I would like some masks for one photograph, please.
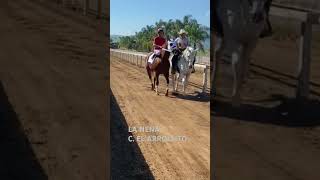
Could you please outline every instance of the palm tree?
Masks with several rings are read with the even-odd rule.
[[[192,15],[187,15],[183,17],[183,25],[185,26],[189,24],[190,22],[191,21],[195,19],[192,19]]]
[[[189,23],[185,26],[185,30],[189,33],[188,34],[190,41],[190,43],[194,45],[194,46],[198,45],[200,49],[204,51],[204,47],[203,42],[205,39],[209,38],[209,28],[201,25],[197,23],[198,22],[194,19],[189,18],[187,22]]]
[[[119,43],[120,47],[125,48],[132,48],[136,50],[143,51],[152,51],[152,41],[156,34],[156,28],[163,27],[168,38],[169,37],[177,37],[180,29],[184,28],[188,33],[189,39],[192,44],[197,44],[201,50],[204,50],[203,45],[204,40],[209,37],[209,28],[199,24],[196,19],[193,19],[191,15],[186,15],[188,16],[184,16],[182,20],[177,19],[175,20],[170,19],[169,21],[160,20],[153,25],[148,25],[144,27],[138,32],[136,32],[134,36],[128,36],[120,38],[120,42]]]

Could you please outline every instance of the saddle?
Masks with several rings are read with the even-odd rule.
[[[162,59],[162,57],[158,55],[153,54],[153,56],[156,56],[152,58],[154,58],[154,59],[152,63],[148,62],[147,61],[147,65],[151,70],[155,70],[157,66],[161,63]],[[149,58],[150,57],[146,58],[149,59]]]

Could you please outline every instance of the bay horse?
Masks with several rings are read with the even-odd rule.
[[[146,68],[149,78],[151,82],[151,90],[155,90],[157,94],[158,96],[159,94],[158,88],[159,84],[159,78],[160,74],[163,74],[166,80],[167,84],[167,86],[165,96],[168,96],[169,88],[169,74],[170,64],[169,60],[170,54],[170,50],[163,48],[161,50],[160,57],[156,57],[153,61],[152,63],[148,62],[149,57],[154,53],[150,53],[146,58]]]
[[[217,0],[215,6],[215,16],[217,25],[216,25],[218,33],[217,32],[214,56],[214,66],[213,85],[216,85],[217,72],[219,67],[219,62],[223,62],[231,65],[233,82],[231,97],[233,106],[240,106],[240,91],[245,79],[249,72],[250,57],[258,42],[259,37],[265,26],[267,17],[265,6],[271,0],[244,0],[240,1],[230,0]]]

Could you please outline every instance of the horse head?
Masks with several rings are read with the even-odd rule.
[[[250,8],[250,13],[252,17],[252,21],[255,23],[259,23],[265,19],[266,17],[266,11],[265,7],[268,1],[271,1],[269,0],[247,0],[249,4]]]
[[[195,49],[191,47],[187,47],[183,52],[183,56],[184,58],[188,64],[189,69],[192,69],[193,67],[196,55],[196,53],[198,50],[199,49]]]
[[[171,50],[178,48],[177,47],[176,42],[173,40],[169,40],[168,43],[168,49]]]

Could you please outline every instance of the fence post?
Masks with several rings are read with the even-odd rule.
[[[133,57],[133,54],[130,54],[131,64],[135,65],[134,64]]]
[[[101,17],[102,9],[101,8],[101,4],[102,4],[101,0],[97,0],[97,17],[95,18],[100,19]]]
[[[89,4],[89,0],[84,0],[84,4],[82,5],[84,5],[83,10],[83,14],[86,15],[88,14]]]
[[[312,29],[312,23],[310,19],[311,13],[308,13],[306,22],[302,22],[301,27],[300,48],[299,56],[298,75],[298,82],[296,94],[296,98],[299,100],[303,100],[308,99],[310,89],[309,88],[310,73],[311,57],[311,49]]]
[[[135,58],[136,66],[140,67],[138,61],[138,55],[135,55]]]
[[[140,66],[143,67],[142,64],[142,56],[140,56]]]
[[[208,66],[206,65],[204,69],[203,78],[203,87],[202,92],[205,93],[207,88],[207,84],[208,78],[207,79],[208,70]]]

